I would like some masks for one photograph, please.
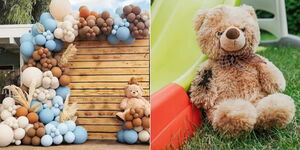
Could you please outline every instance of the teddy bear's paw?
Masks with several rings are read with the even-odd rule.
[[[291,122],[295,114],[295,106],[294,102],[292,98],[284,94],[278,93],[267,96],[257,103],[256,109],[257,107],[258,117],[256,128],[261,128],[266,129],[272,127],[284,127]]]
[[[255,108],[250,102],[240,99],[236,99],[232,100],[227,100],[222,102],[216,106],[216,110],[213,113],[212,124],[215,130],[217,130],[224,133],[228,136],[233,136],[253,130],[257,117],[257,112]]]

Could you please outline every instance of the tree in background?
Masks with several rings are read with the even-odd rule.
[[[42,12],[44,12],[48,11],[48,6],[51,0],[0,0],[0,12],[2,13],[0,17],[0,24],[28,24],[33,23],[38,21],[40,16]]]

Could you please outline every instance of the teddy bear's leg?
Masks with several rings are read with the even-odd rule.
[[[123,111],[125,112],[117,112],[116,115],[117,119],[122,120],[120,121],[125,121],[125,115],[129,110],[130,109],[126,109],[126,110]]]
[[[263,98],[257,103],[256,108],[258,113],[258,117],[256,127],[266,129],[272,127],[284,127],[288,124],[290,123],[294,116],[295,112],[295,106],[294,102],[292,98],[284,94],[278,93],[274,93],[276,94],[269,95]]]
[[[253,104],[245,100],[239,99],[234,99],[232,100],[226,100],[217,105],[212,113],[211,119],[214,129],[224,133],[228,136],[234,136],[244,132],[248,132],[252,130],[253,129],[256,122],[257,116],[257,112]]]

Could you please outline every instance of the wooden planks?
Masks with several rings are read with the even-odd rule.
[[[78,102],[78,110],[77,114],[78,116],[77,123],[85,127],[88,131],[88,139],[112,140],[116,140],[116,134],[121,128],[122,124],[123,123],[116,119],[115,114],[120,111],[119,105],[124,97],[124,88],[131,77],[136,77],[144,89],[144,97],[149,100],[149,43],[149,39],[138,39],[133,43],[128,45],[120,43],[113,45],[106,42],[92,41],[78,41],[74,42],[78,50],[76,54],[69,62],[71,82],[70,86],[71,92],[70,102]]]
[[[78,69],[74,68],[70,70],[70,75],[114,75],[112,74],[121,75],[125,75],[123,74],[130,75],[140,75],[138,74],[144,75],[149,73],[149,68],[112,68],[104,68],[92,69],[88,68],[84,69]]]

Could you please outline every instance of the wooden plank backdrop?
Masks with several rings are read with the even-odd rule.
[[[124,87],[131,77],[136,77],[144,89],[144,96],[149,100],[149,39],[137,39],[134,43],[126,45],[121,43],[114,45],[112,45],[104,41],[101,42],[97,41],[78,41],[74,42],[78,50],[76,54],[69,62],[70,74],[72,81],[70,85],[71,93],[70,102],[77,102],[79,110],[77,114],[78,116],[77,123],[85,127],[88,131],[88,139],[107,140],[116,140],[116,134],[121,128],[121,122],[115,118],[115,113],[120,111],[119,104],[124,97]]]

